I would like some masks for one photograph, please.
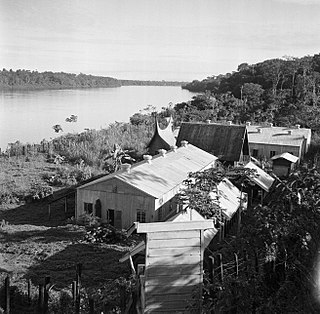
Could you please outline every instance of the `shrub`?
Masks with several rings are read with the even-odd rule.
[[[108,224],[104,224],[106,225],[94,226],[88,226],[86,232],[85,239],[87,242],[94,243],[117,243],[126,240],[127,238],[124,232],[120,230],[118,230],[112,226]]]
[[[32,200],[39,200],[44,198],[52,194],[53,192],[52,188],[48,185],[44,183],[40,182],[32,182],[31,184],[30,193],[28,197],[31,197]]]

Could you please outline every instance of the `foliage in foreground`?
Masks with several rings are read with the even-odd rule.
[[[214,255],[223,254],[226,263],[230,266],[235,252],[239,257],[239,276],[235,276],[233,265],[226,268],[223,282],[216,277],[212,284],[210,280],[206,281],[205,294],[205,303],[208,309],[216,311],[224,311],[228,313],[246,313],[250,312],[263,313],[319,313],[320,308],[314,297],[320,289],[318,280],[320,268],[318,254],[320,239],[319,233],[320,225],[320,174],[316,168],[305,166],[293,173],[284,181],[279,181],[276,188],[268,197],[263,204],[245,213],[240,237],[230,238],[220,244]]]

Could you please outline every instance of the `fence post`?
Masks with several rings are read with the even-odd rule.
[[[48,209],[48,220],[50,220],[51,216],[51,205],[49,202]]]
[[[5,279],[5,314],[9,314],[10,312],[10,279],[8,275]]]
[[[44,303],[43,312],[44,314],[47,313],[48,309],[49,292],[50,282],[50,277],[48,276],[46,276],[44,282]]]
[[[246,250],[245,248],[243,252],[244,256],[245,270],[246,277],[248,278],[249,275],[248,270],[248,255]]]
[[[31,302],[31,279],[28,279],[27,284],[27,293],[28,303],[30,306]]]
[[[38,313],[42,314],[44,309],[44,286],[43,284],[39,284],[39,288],[38,303]]]
[[[89,299],[89,314],[94,314],[94,299],[90,298]]]
[[[257,250],[254,250],[255,262],[255,270],[258,275],[259,272],[259,266],[258,255],[256,251]]]
[[[120,303],[121,313],[123,313],[126,307],[126,289],[124,285],[121,285],[120,288]]]
[[[222,255],[220,252],[218,255],[218,260],[219,274],[219,278],[221,283],[223,283],[224,277],[223,268]]]
[[[81,299],[80,296],[81,282],[82,264],[80,263],[79,262],[76,266],[76,296],[75,309],[75,313],[78,314],[80,313],[80,303]]]
[[[234,258],[235,266],[234,270],[235,274],[235,277],[238,278],[239,270],[238,260],[238,256],[235,252],[234,254]]]
[[[77,290],[76,290],[77,288],[76,281],[73,281],[72,284],[72,290],[73,302],[77,301],[76,300],[77,292],[76,294]]]

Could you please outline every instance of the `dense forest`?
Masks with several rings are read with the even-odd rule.
[[[190,113],[190,106],[197,110],[199,101],[187,104],[179,104],[176,108],[183,116],[183,120],[191,121],[198,119],[225,119],[242,123],[246,121],[259,122],[272,122],[276,125],[284,125],[297,124],[317,130],[319,126],[320,111],[319,107],[320,93],[320,53],[313,56],[306,56],[301,58],[287,57],[279,59],[271,59],[255,64],[241,63],[236,71],[224,75],[212,76],[200,81],[196,80],[182,87],[190,91],[203,93],[201,97],[207,101],[200,103],[200,109],[211,109],[207,114],[203,112],[195,114],[195,109]]]
[[[146,86],[181,86],[184,82],[160,81],[150,81],[128,80],[121,80],[110,77],[97,76],[82,74],[76,74],[60,72],[52,72],[50,71],[42,72],[19,69],[15,71],[3,69],[0,73],[0,89],[56,89],[79,88],[117,87],[133,85]]]

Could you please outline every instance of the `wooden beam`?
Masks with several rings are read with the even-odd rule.
[[[143,223],[136,223],[137,233],[150,233],[168,231],[175,231],[184,230],[182,231],[191,230],[201,230],[205,229],[214,228],[213,220],[205,220],[201,221],[197,221],[177,222],[165,222]]]

